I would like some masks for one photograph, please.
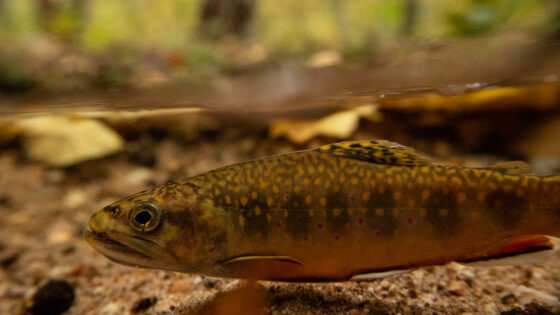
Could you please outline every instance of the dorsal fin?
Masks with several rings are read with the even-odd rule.
[[[431,164],[430,161],[419,156],[412,148],[401,145],[397,143],[384,140],[375,140],[371,141],[348,141],[320,146],[317,150],[339,156],[357,159],[380,164],[409,165],[424,165]]]
[[[527,162],[521,161],[509,161],[505,162],[499,163],[493,166],[491,168],[499,171],[505,174],[512,175],[525,175],[532,174],[533,172],[532,168]]]

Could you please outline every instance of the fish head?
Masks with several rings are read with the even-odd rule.
[[[228,231],[226,218],[222,210],[215,207],[211,199],[200,187],[190,182],[180,184],[170,184],[128,196],[97,211],[92,215],[84,235],[87,242],[95,249],[113,261],[130,266],[170,270],[193,273],[205,273],[205,270],[217,264],[226,245]]]

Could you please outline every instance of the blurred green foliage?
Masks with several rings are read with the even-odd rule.
[[[66,50],[100,59],[97,71],[134,73],[134,62],[140,65],[151,63],[166,74],[183,76],[202,71],[219,71],[285,58],[305,60],[321,50],[332,50],[338,52],[343,60],[355,62],[376,57],[378,52],[388,45],[392,47],[406,36],[422,41],[432,41],[454,36],[474,36],[497,32],[517,30],[549,30],[558,24],[557,16],[551,8],[556,6],[553,0],[461,0],[453,1],[419,0],[415,1],[417,12],[411,31],[404,35],[400,32],[406,16],[406,1],[382,0],[281,0],[256,0],[254,15],[247,34],[241,38],[209,30],[211,40],[201,35],[201,8],[204,0],[131,0],[125,1],[99,0],[0,0],[0,49],[0,60],[7,59],[7,51],[36,55],[41,53],[29,52],[38,38],[58,42]],[[27,72],[26,65],[15,60],[10,78],[23,78]],[[111,79],[121,75],[98,74],[104,85],[121,84],[125,79]]]

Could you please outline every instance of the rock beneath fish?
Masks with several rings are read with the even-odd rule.
[[[75,297],[74,288],[64,280],[51,280],[38,289],[32,298],[31,304],[27,309],[27,313],[35,315],[60,314],[66,311],[71,307]]]

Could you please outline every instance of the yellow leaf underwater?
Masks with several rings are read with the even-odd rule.
[[[272,122],[270,128],[270,136],[273,138],[284,136],[289,140],[297,144],[301,144],[318,136],[323,136],[332,138],[343,139],[349,138],[352,134],[359,126],[360,117],[375,121],[380,118],[377,105],[369,104],[347,110],[334,113],[318,120],[296,120],[280,119]]]
[[[123,149],[123,141],[118,134],[97,120],[71,117],[67,116],[41,116],[23,119],[17,122],[17,126],[21,128],[25,154],[30,159],[42,162],[54,167],[64,167],[76,164],[83,161],[103,157],[117,152]]]

